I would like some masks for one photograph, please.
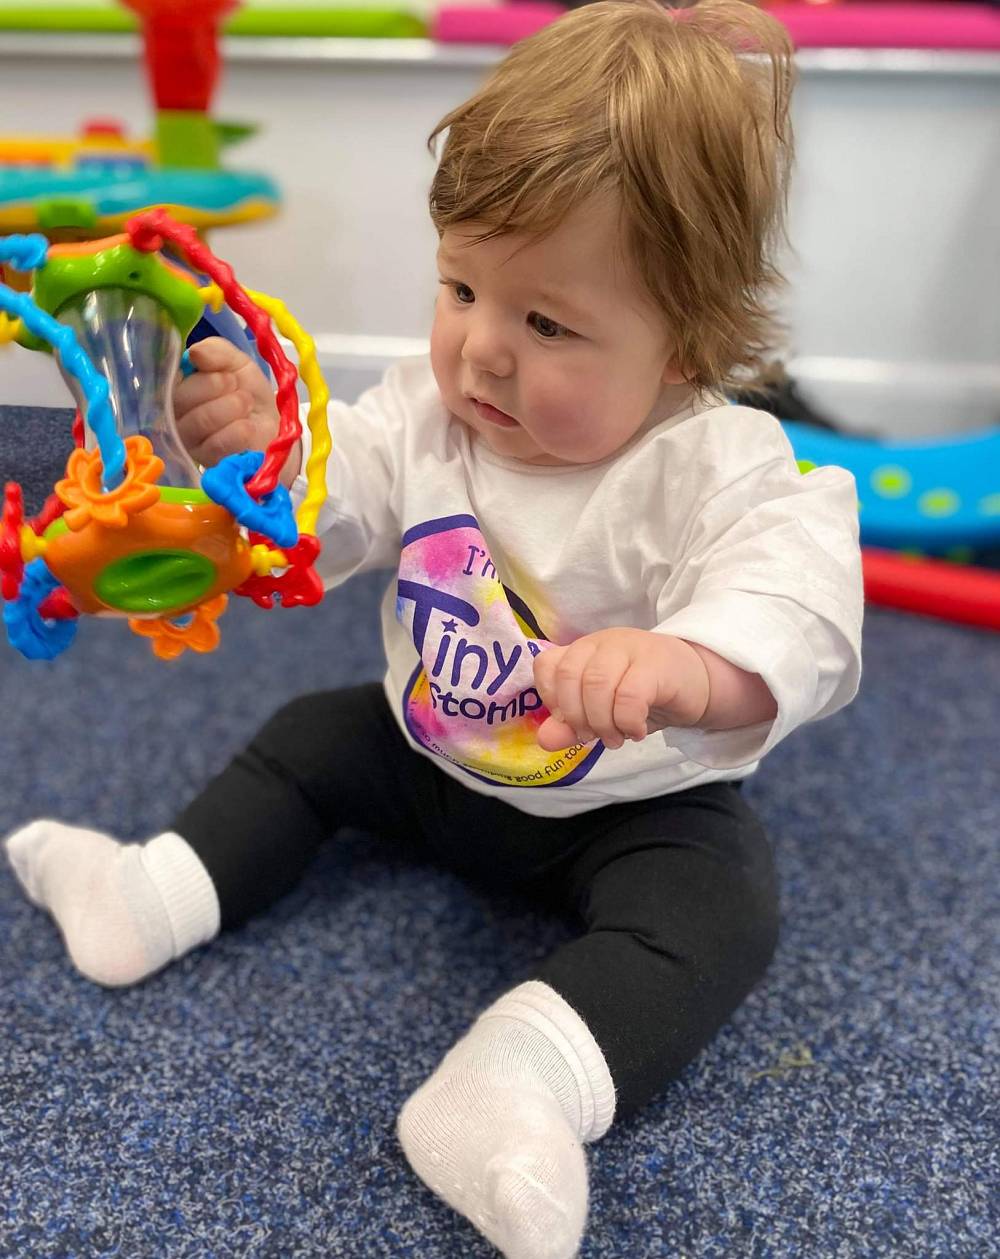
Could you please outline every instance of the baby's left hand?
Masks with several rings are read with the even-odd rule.
[[[581,637],[567,646],[551,646],[534,658],[534,684],[551,715],[539,727],[537,736],[540,746],[549,752],[600,738],[608,748],[619,749],[628,738],[639,742],[648,734],[669,726],[695,726],[707,710],[710,696],[708,670],[697,650],[681,639],[644,630],[623,627],[604,630]]]

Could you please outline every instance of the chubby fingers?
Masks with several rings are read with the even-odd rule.
[[[648,719],[657,691],[657,675],[654,667],[648,657],[633,658],[617,684],[613,700],[613,723],[625,738],[640,742],[652,730]]]
[[[189,358],[199,372],[238,371],[248,360],[248,356],[231,342],[223,337],[214,336],[206,338],[191,345],[188,349]]]
[[[179,422],[189,411],[237,390],[239,386],[236,375],[233,371],[220,370],[208,372],[200,371],[178,381],[173,392],[175,415]]]
[[[208,467],[227,454],[245,450],[253,444],[254,430],[251,416],[253,401],[249,393],[236,387],[232,374],[220,372],[193,376],[182,382],[175,391],[178,432],[184,445],[197,461]]]
[[[559,709],[557,690],[555,680],[555,671],[559,661],[568,648],[552,646],[541,652],[533,661],[534,686],[551,715],[539,726],[536,734],[537,742],[546,750],[553,751],[570,746],[577,741],[575,731],[567,722]]]
[[[579,685],[582,663],[595,649],[589,638],[582,638],[566,647],[550,647],[534,659],[534,674],[535,686],[551,715],[550,720],[558,726],[564,726],[572,731],[577,741],[585,742],[594,737],[586,727]],[[554,737],[554,731],[551,726],[547,733]]]
[[[599,737],[608,748],[619,749],[627,738],[642,739],[647,732],[646,719],[653,680],[648,669],[635,662],[626,647],[619,642],[587,636],[564,648],[550,648],[535,659],[535,684],[553,717],[539,729],[539,741],[545,748],[566,746],[551,740],[564,737],[569,730],[578,741],[585,743]]]
[[[553,716],[549,716],[538,728],[536,735],[537,742],[546,751],[555,752],[575,745],[580,742],[571,726]]]

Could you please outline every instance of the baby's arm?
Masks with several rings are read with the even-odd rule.
[[[656,601],[656,626],[650,630],[616,627],[588,635],[567,646],[547,649],[535,659],[536,688],[554,715],[539,728],[539,742],[549,750],[598,735],[610,748],[670,726],[670,741],[691,759],[712,768],[735,768],[756,761],[796,726],[836,711],[852,698],[859,682],[862,597],[856,490],[850,474],[832,466],[801,475],[780,425],[761,413],[728,408],[692,421],[690,448],[668,448],[685,466],[706,467],[705,483],[672,481],[672,496],[691,486],[692,499],[679,501],[672,517],[688,523],[658,571],[667,574]],[[650,469],[649,477],[666,478],[670,466]],[[726,470],[722,480],[712,480],[717,462]],[[738,451],[726,462],[726,449],[735,443]]]
[[[329,418],[333,439],[333,453],[327,469],[328,496],[320,512],[316,533],[326,536],[316,568],[328,586],[338,584],[357,571],[390,565],[399,553],[399,529],[395,513],[396,452],[393,445],[400,440],[407,409],[407,390],[391,372],[383,383],[370,390],[353,406],[338,402],[330,403]],[[199,371],[178,383],[173,394],[178,434],[193,457],[207,467],[229,454],[264,449],[278,432],[279,420],[272,386],[250,357],[222,338],[209,338],[191,347],[190,358]],[[306,493],[303,471],[309,449],[309,433],[304,431],[302,439],[291,450],[279,478],[297,502]]]
[[[774,719],[778,706],[762,677],[741,669],[708,648],[668,635],[624,627],[608,629],[584,636],[568,646],[547,648],[535,660],[535,686],[552,715],[538,729],[540,746],[551,751],[599,737],[609,749],[621,747],[627,738],[637,741],[662,728],[699,726],[703,729],[727,730]]]

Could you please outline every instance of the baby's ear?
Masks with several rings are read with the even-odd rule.
[[[666,385],[680,385],[688,383],[688,379],[676,358],[671,358],[664,369],[662,377],[662,383]]]

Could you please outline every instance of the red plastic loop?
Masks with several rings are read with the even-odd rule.
[[[19,592],[24,570],[24,563],[22,558],[20,536],[24,522],[23,507],[23,496],[20,485],[15,482],[8,482],[5,487],[2,520],[0,527],[0,593],[6,601],[14,600]]]
[[[267,314],[253,302],[236,280],[232,268],[208,249],[190,226],[180,224],[161,209],[141,212],[126,223],[126,230],[134,247],[144,252],[160,251],[165,241],[175,247],[193,268],[207,275],[217,284],[230,308],[243,318],[251,330],[261,353],[273,371],[277,382],[276,401],[279,413],[279,432],[267,447],[263,464],[245,488],[256,500],[274,490],[291,447],[300,439],[301,427],[298,413],[297,370],[282,350]]]
[[[46,500],[40,512],[34,517],[30,518],[27,522],[36,535],[42,535],[49,526],[66,512],[67,508],[57,494],[53,493]]]
[[[67,592],[64,587],[57,587],[38,604],[38,614],[44,620],[69,620],[79,617],[79,611],[72,603]]]
[[[276,596],[280,596],[281,606],[285,608],[297,606],[313,606],[322,601],[324,586],[313,566],[322,546],[314,534],[302,534],[295,546],[283,550],[289,566],[279,575],[251,576],[232,592],[250,599],[259,606],[268,609],[273,608]],[[250,532],[251,544],[271,544],[271,540],[263,535]]]

